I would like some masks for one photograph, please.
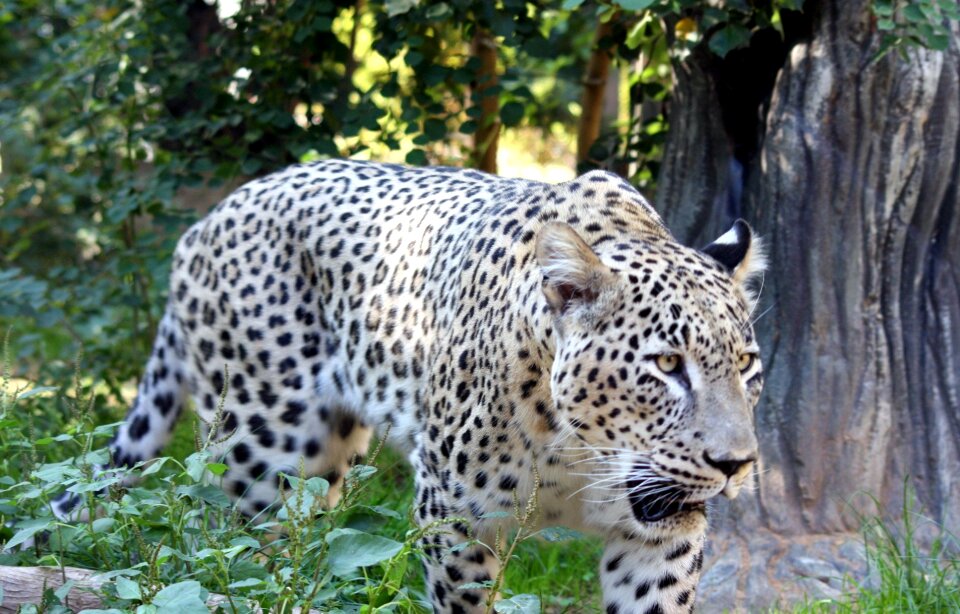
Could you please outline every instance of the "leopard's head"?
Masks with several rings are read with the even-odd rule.
[[[581,496],[598,510],[590,516],[652,536],[704,529],[706,500],[719,494],[734,498],[756,464],[758,451],[753,412],[763,384],[762,368],[751,318],[756,299],[750,289],[752,280],[764,269],[762,250],[746,222],[738,221],[728,232],[699,252],[667,238],[632,239],[622,242],[604,240],[594,251],[570,225],[551,222],[537,236],[537,258],[544,274],[543,290],[557,330],[556,350],[551,376],[552,397],[563,429],[563,455],[572,472],[582,474],[585,481]]]

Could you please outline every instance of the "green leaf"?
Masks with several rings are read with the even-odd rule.
[[[101,466],[106,465],[110,462],[110,450],[103,447],[102,449],[91,451],[79,458],[80,462],[82,463]]]
[[[16,400],[20,400],[28,398],[44,393],[51,392],[55,392],[59,390],[59,387],[44,386],[40,387],[36,387],[27,392],[16,396]]]
[[[388,17],[394,17],[408,12],[419,5],[419,0],[386,0],[385,5],[386,5]]]
[[[307,491],[319,497],[326,497],[329,491],[330,483],[324,478],[318,477],[307,478],[305,485]]]
[[[247,175],[253,175],[262,168],[262,162],[259,158],[253,157],[249,157],[242,163],[241,168],[242,172]]]
[[[400,552],[403,547],[402,543],[386,538],[347,528],[339,528],[333,530],[327,535],[326,540],[329,545],[328,556],[328,563],[332,572],[336,575],[342,576],[358,568],[376,564],[388,560]]]
[[[528,594],[521,594],[499,601],[494,604],[494,610],[501,614],[538,614],[542,611],[540,601],[537,596]]]
[[[615,0],[615,4],[628,11],[640,11],[648,9],[658,1],[656,0]]]
[[[903,8],[902,14],[907,20],[915,22],[925,22],[926,18],[920,8],[914,4],[909,4]]]
[[[112,435],[118,426],[124,423],[121,422],[116,422],[114,423],[104,424],[96,427],[93,432],[94,436],[99,436]],[[107,460],[109,460],[109,454],[107,454]]]
[[[176,493],[181,496],[185,496],[202,501],[221,508],[225,508],[231,506],[231,501],[227,495],[217,486],[210,484],[196,484],[187,486],[177,486]]]
[[[269,572],[263,567],[255,563],[248,559],[238,559],[233,561],[230,567],[230,575],[235,581],[239,581],[250,578],[265,580],[269,579]],[[260,547],[259,543],[256,548]]]
[[[637,49],[647,38],[647,29],[653,18],[651,14],[647,13],[632,26],[626,37],[625,43],[628,48],[632,50]]]
[[[877,16],[888,17],[893,15],[894,11],[893,3],[889,0],[874,0],[872,7],[874,12]]]
[[[290,497],[280,509],[276,512],[276,518],[281,521],[285,521],[291,519],[291,514],[305,516],[312,514],[316,508],[316,497],[308,491],[302,493],[302,496],[298,494]]]
[[[88,482],[78,483],[67,488],[67,491],[79,494],[90,492],[96,492],[107,488],[120,482],[122,478],[116,475],[114,475],[105,479]]]
[[[581,539],[584,535],[578,531],[564,527],[546,527],[539,532],[540,536],[547,541],[552,542],[569,541],[567,540]]]
[[[117,224],[125,220],[132,213],[137,210],[139,204],[137,199],[128,196],[115,199],[107,209],[106,216],[108,221],[113,224]]]
[[[960,20],[960,8],[954,0],[940,0],[939,5],[940,10],[945,17],[954,20]]]
[[[16,547],[24,543],[38,533],[53,527],[54,521],[50,518],[44,519],[30,519],[19,522],[17,526],[22,527],[4,546],[3,550],[8,550]]]
[[[945,51],[949,47],[950,37],[946,34],[932,33],[925,38],[925,45],[930,49],[936,51]]]
[[[574,10],[578,8],[583,4],[584,0],[564,0],[561,6],[563,10]]]
[[[231,546],[243,546],[254,549],[259,549],[261,546],[260,542],[253,538],[248,536],[240,536],[229,541]]]
[[[709,48],[720,57],[724,57],[732,50],[746,46],[750,42],[751,34],[750,30],[741,24],[729,23],[713,35],[709,41]]]
[[[377,514],[383,516],[396,519],[401,520],[403,519],[403,515],[396,511],[387,507],[379,505],[372,506],[363,506]]]
[[[205,602],[208,592],[196,581],[184,581],[165,587],[154,596],[152,603],[157,609],[157,614],[210,614]]]
[[[320,497],[325,497],[329,491],[329,483],[326,479],[319,477],[313,477],[303,481],[303,487],[307,492]],[[299,477],[282,473],[283,478],[290,484],[291,489],[295,491],[301,488],[301,480]]]
[[[453,13],[450,8],[445,2],[438,2],[440,3],[431,4],[425,12],[426,18],[430,20],[438,20],[444,18]]]
[[[458,590],[483,590],[491,588],[493,584],[492,580],[481,582],[471,582],[463,584],[458,586]]]
[[[186,468],[186,473],[195,481],[199,482],[202,478],[207,466],[210,456],[209,452],[204,451],[202,452],[196,452],[187,457],[184,463]]]
[[[224,474],[228,468],[227,464],[221,463],[207,463],[205,468],[213,474],[213,475],[220,476]]]
[[[493,11],[490,15],[490,31],[496,36],[507,38],[512,37],[517,24],[515,22],[512,16],[502,11]]]
[[[42,489],[32,486],[16,494],[15,499],[20,502],[40,498],[44,493]]]
[[[424,121],[424,132],[429,139],[433,141],[438,141],[443,139],[446,135],[446,126],[445,122],[439,119],[431,118]]]
[[[491,511],[493,512],[488,512],[480,516],[481,519],[499,519],[510,518],[512,517],[510,513],[505,511]]]
[[[126,569],[122,569],[100,572],[96,574],[98,580],[106,581],[121,576],[128,576],[135,577],[141,575],[141,573],[138,569],[127,568]]]
[[[420,149],[414,149],[409,152],[405,157],[406,164],[421,166],[427,164],[427,159],[426,155],[424,151]]]
[[[350,468],[345,476],[349,479],[357,481],[363,481],[369,479],[379,471],[376,467],[367,465],[357,464]]]
[[[140,589],[139,584],[123,576],[121,576],[116,579],[115,584],[118,598],[130,600],[140,600],[142,596]]]
[[[404,56],[404,60],[407,65],[411,67],[415,67],[422,63],[424,59],[423,54],[415,50],[411,50]]]
[[[238,546],[233,546],[224,549],[214,548],[205,548],[195,552],[194,559],[198,561],[210,558],[217,559],[221,557],[229,560],[234,558],[240,553],[247,549],[247,547],[243,545]]]
[[[248,578],[228,584],[228,588],[232,589],[243,588],[262,585],[266,582],[262,579],[258,578]]]
[[[512,101],[504,104],[500,111],[500,117],[503,124],[508,127],[515,126],[521,122],[525,113],[524,105],[516,101]]]
[[[143,477],[151,475],[159,471],[162,467],[169,459],[169,457],[163,457],[152,460],[150,463],[141,473],[142,478]]]
[[[99,518],[94,520],[92,524],[92,529],[94,533],[104,533],[109,531],[112,527],[116,525],[116,520],[113,518]]]

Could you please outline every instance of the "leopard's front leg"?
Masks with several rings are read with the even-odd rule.
[[[618,533],[606,542],[600,568],[605,610],[609,614],[663,614],[686,613],[692,611],[703,562],[704,534],[665,539],[660,543],[651,542],[625,533]]]
[[[426,584],[435,612],[454,614],[477,614],[486,612],[490,592],[483,588],[460,588],[465,585],[489,585],[497,576],[500,569],[498,559],[492,550],[482,543],[472,543],[471,529],[463,521],[464,511],[457,506],[451,493],[445,491],[439,480],[434,480],[428,473],[417,470],[415,513],[418,524],[423,528],[431,527],[422,540],[421,545],[425,554]],[[447,522],[457,517],[461,520]]]

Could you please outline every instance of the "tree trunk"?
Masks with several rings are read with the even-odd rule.
[[[74,612],[89,609],[102,609],[107,606],[98,594],[105,581],[99,577],[102,572],[72,567],[22,567],[0,566],[0,586],[3,598],[0,602],[0,614],[19,612],[21,607],[28,605],[39,605],[43,602],[45,590],[57,591],[67,582],[74,583],[63,599],[63,604]],[[221,608],[225,610],[232,609],[232,605],[226,596],[214,593],[209,593],[205,604],[212,611]],[[253,607],[254,613],[262,610],[258,607]],[[299,613],[302,609],[294,608],[294,613]],[[240,599],[244,606],[248,606],[245,600]],[[316,610],[309,610],[313,614]]]
[[[708,51],[699,46],[687,62],[675,66],[675,84],[668,116],[670,128],[658,182],[658,201],[668,226],[682,239],[699,241],[704,244],[709,243],[711,236],[716,237],[724,224],[734,215],[735,200],[730,192],[740,185],[735,182],[728,182],[729,170],[738,163],[734,158],[723,124],[720,105],[710,73],[717,62]]]
[[[618,15],[614,14],[607,21],[599,23],[594,38],[594,45],[589,59],[584,82],[584,87],[581,104],[581,118],[579,123],[577,143],[577,163],[590,161],[590,150],[600,134],[604,108],[604,100],[612,57],[610,48],[603,43],[611,36]]]
[[[210,45],[213,36],[223,29],[217,11],[216,3],[211,4],[201,0],[188,0],[185,17],[183,23],[186,28],[185,34],[188,44],[183,54],[188,60],[198,63],[202,60],[210,57],[214,52]],[[200,93],[203,89],[197,85],[203,83],[202,79],[189,82],[186,87],[178,88],[174,94],[164,101],[164,105],[174,118],[180,118],[199,107],[201,98]]]
[[[489,32],[482,29],[478,29],[472,42],[471,53],[480,60],[480,68],[475,86],[474,103],[479,104],[482,112],[478,120],[478,128],[474,135],[474,160],[476,168],[483,171],[496,174],[497,170],[497,159],[498,143],[501,124],[499,117],[499,97],[496,86],[499,82],[497,68],[497,51],[496,42]]]
[[[757,413],[762,462],[755,493],[716,508],[712,523],[733,536],[752,538],[760,526],[776,536],[835,533],[859,528],[853,509],[875,513],[864,493],[875,496],[892,517],[902,510],[904,481],[908,476],[922,508],[955,534],[960,530],[960,331],[960,53],[956,31],[947,52],[911,49],[905,59],[894,51],[874,62],[880,41],[866,0],[806,2],[804,16],[785,17],[786,42],[755,35],[751,47],[721,59],[697,52],[676,69],[676,93],[658,197],[669,228],[694,246],[708,242],[737,216],[744,216],[764,236],[771,260],[757,316],[767,382]],[[740,599],[751,579],[739,584]]]

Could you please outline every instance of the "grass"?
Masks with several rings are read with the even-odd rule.
[[[411,520],[412,479],[406,460],[387,448],[352,472],[343,500],[332,510],[322,510],[321,502],[327,486],[323,479],[291,476],[293,487],[278,518],[243,519],[215,483],[225,468],[194,442],[194,418],[181,420],[163,462],[98,476],[91,465],[107,460],[101,449],[112,428],[92,425],[103,413],[119,415],[123,409],[101,407],[105,398],[80,378],[62,391],[24,386],[9,379],[6,366],[0,394],[0,542],[11,544],[46,533],[50,538],[34,547],[0,555],[0,564],[72,565],[114,571],[102,594],[107,605],[120,612],[141,610],[177,614],[206,611],[203,601],[208,591],[231,595],[231,610],[242,613],[258,607],[280,612],[307,605],[329,612],[427,612],[417,540],[424,532],[445,531],[444,522],[419,530]],[[919,546],[912,495],[905,489],[903,522],[894,525],[874,516],[862,517],[864,539],[875,583],[864,587],[850,580],[843,599],[810,601],[791,610],[797,613],[846,612],[892,612],[941,613],[960,611],[960,564],[956,558],[957,544],[950,536],[939,537],[926,547]],[[508,560],[501,593],[528,608],[510,611],[593,612],[602,610],[597,566],[603,544],[595,539],[558,541],[506,539],[499,553]],[[80,494],[103,510],[100,516],[75,525],[62,524],[52,516],[48,502],[66,488]],[[127,474],[143,478],[138,486],[121,489],[118,480]],[[61,611],[56,594],[48,593],[47,612]]]
[[[915,499],[908,482],[905,481],[901,519],[895,522],[885,521],[881,516],[858,513],[869,567],[868,582],[860,583],[848,578],[844,598],[806,602],[794,610],[798,614],[818,614],[824,612],[950,614],[960,613],[960,545],[954,536],[945,532],[932,521],[915,510]],[[920,538],[918,529],[921,522],[938,533],[934,538]],[[879,510],[882,505],[874,498],[873,505]]]

